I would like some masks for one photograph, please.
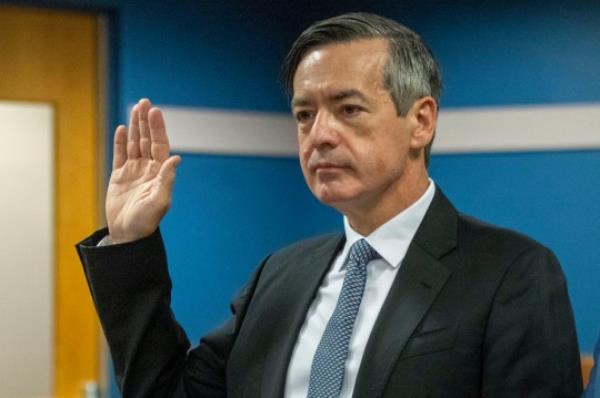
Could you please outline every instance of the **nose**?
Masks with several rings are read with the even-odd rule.
[[[318,148],[323,147],[334,147],[338,145],[340,137],[339,127],[334,115],[329,112],[323,111],[318,112],[318,113],[310,131],[311,139],[313,146]]]

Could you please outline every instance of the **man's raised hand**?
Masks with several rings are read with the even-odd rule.
[[[181,160],[179,156],[171,156],[164,120],[160,109],[153,108],[149,100],[143,99],[132,108],[129,128],[122,125],[116,128],[114,140],[113,168],[106,197],[106,214],[109,231],[113,243],[123,243],[139,239],[149,235],[158,227],[159,223],[171,204],[171,194],[177,166]]]

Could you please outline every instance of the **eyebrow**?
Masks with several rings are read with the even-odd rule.
[[[344,90],[336,93],[329,97],[329,99],[335,101],[333,102],[337,102],[350,98],[354,98],[354,97],[358,98],[363,101],[367,102],[367,99],[363,93],[358,90],[354,89],[350,89],[348,90]]]
[[[357,98],[365,102],[369,102],[363,93],[358,90],[354,89],[349,89],[337,92],[333,94],[328,97],[329,101],[338,102],[345,100],[349,98]],[[291,107],[302,106],[306,106],[311,104],[311,102],[308,98],[302,97],[294,97],[291,102]]]
[[[291,106],[292,108],[298,106],[306,106],[310,104],[310,102],[307,98],[301,97],[294,97],[291,102]]]

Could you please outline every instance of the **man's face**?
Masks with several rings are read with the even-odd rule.
[[[395,105],[383,82],[383,72],[388,56],[388,45],[384,39],[369,39],[321,46],[309,51],[300,62],[294,77],[294,96],[292,100],[292,110],[297,122],[300,162],[304,176],[310,189],[319,200],[344,212],[372,208],[402,191],[403,178],[411,149],[411,132],[414,126],[410,118],[397,116]]]

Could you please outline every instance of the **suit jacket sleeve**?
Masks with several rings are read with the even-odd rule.
[[[164,246],[159,232],[135,242],[101,247],[96,247],[99,240],[108,234],[104,228],[80,243],[77,247],[91,292],[112,356],[118,383],[124,398],[135,397],[226,397],[226,363],[258,277],[258,272],[243,291],[231,304],[232,317],[218,329],[203,338],[197,348],[190,350],[190,344],[183,330],[175,320],[170,307],[171,280],[168,273]]]
[[[582,388],[579,352],[573,316],[568,296],[565,279],[557,260],[549,250],[539,246],[526,250],[518,255],[507,271],[497,292],[488,322],[484,346],[482,389],[482,395],[488,397],[579,397]]]

